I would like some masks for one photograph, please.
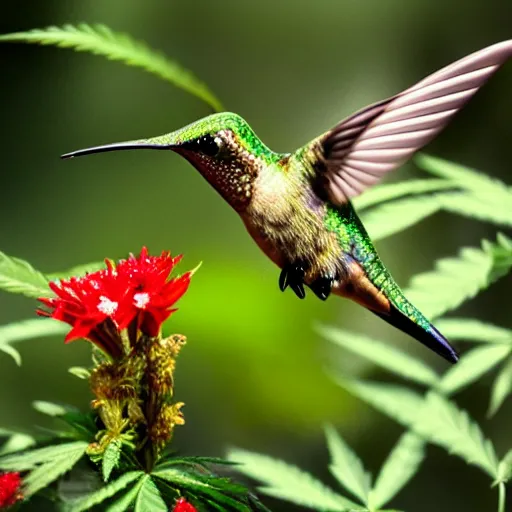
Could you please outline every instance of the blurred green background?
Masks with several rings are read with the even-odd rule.
[[[323,304],[313,296],[301,302],[290,292],[278,292],[278,271],[249,238],[238,218],[192,167],[176,155],[159,152],[116,153],[63,162],[58,155],[85,146],[167,133],[211,112],[201,101],[141,71],[74,51],[21,45],[0,45],[2,75],[0,96],[2,167],[0,250],[27,259],[43,271],[55,271],[107,257],[118,258],[147,245],[153,253],[166,249],[185,254],[182,270],[204,263],[167,330],[187,334],[189,342],[179,361],[176,397],[186,402],[186,426],[177,430],[174,446],[186,454],[221,455],[233,445],[282,457],[333,483],[326,471],[328,458],[321,425],[331,420],[375,474],[401,429],[333,385],[324,371],[329,362],[377,379],[381,376],[358,359],[333,349],[315,333],[314,326],[319,321],[351,328],[386,339],[443,370],[446,363],[353,304],[334,298]],[[228,109],[242,114],[272,149],[291,151],[362,106],[400,91],[429,73],[477,49],[512,36],[512,3],[501,1],[392,0],[240,1],[75,0],[35,2],[2,0],[1,33],[70,22],[100,22],[144,40],[190,68],[210,86]],[[29,405],[35,399],[67,402],[86,409],[90,396],[86,384],[67,373],[67,367],[89,363],[89,346],[81,341],[66,347],[59,338],[20,343],[24,366],[17,369],[10,358],[0,355],[0,425],[27,429],[47,423]],[[510,163],[512,104],[512,62],[505,66],[428,149],[431,153],[478,168],[512,183]],[[414,481],[393,503],[396,508],[417,512],[452,510],[483,511],[494,507],[496,497],[483,473],[431,446],[428,460]],[[453,254],[461,244],[477,245],[482,236],[494,237],[494,227],[440,214],[377,246],[385,262],[403,286],[413,273],[431,268],[435,258]],[[490,381],[486,379],[460,396],[461,406],[468,407],[500,450],[510,447],[511,402],[491,422],[484,419]],[[509,287],[505,279],[464,307],[463,313],[510,326]],[[21,297],[0,295],[0,324],[32,316],[36,304]],[[393,179],[403,179],[421,174],[409,163]],[[268,499],[275,511],[300,510]]]

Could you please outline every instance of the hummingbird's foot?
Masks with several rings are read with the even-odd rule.
[[[313,282],[309,286],[310,288],[317,297],[325,301],[330,295],[334,279],[333,277],[329,276],[323,276],[318,278]]]
[[[300,299],[304,299],[306,294],[305,295],[304,285],[305,266],[302,262],[284,265],[279,278],[279,286],[281,291],[284,291],[289,286]]]

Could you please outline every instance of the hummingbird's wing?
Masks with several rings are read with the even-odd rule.
[[[318,168],[322,185],[333,203],[341,204],[358,195],[381,179],[389,172],[401,165],[414,153],[434,138],[448,123],[453,116],[506,60],[512,56],[512,39],[483,49],[456,62],[427,77],[414,86],[395,96],[365,108],[344,120],[313,143],[313,151],[320,154]]]

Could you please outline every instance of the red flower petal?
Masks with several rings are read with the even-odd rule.
[[[173,507],[173,512],[197,512],[197,510],[192,504],[188,503],[186,499],[182,497],[180,497],[176,502],[174,508]]]
[[[22,499],[22,495],[20,491],[21,481],[19,473],[15,472],[3,473],[5,474],[0,475],[0,508],[8,507],[14,504],[18,500]]]

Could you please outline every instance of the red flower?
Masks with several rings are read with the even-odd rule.
[[[173,512],[197,512],[197,509],[191,504],[187,502],[185,498],[182,497],[177,500],[173,509]]]
[[[0,475],[0,508],[6,508],[14,504],[18,500],[22,499],[22,495],[20,489],[21,483],[21,479],[19,473],[15,472],[3,473],[5,474]]]
[[[130,338],[134,343],[133,333],[141,332],[149,336],[157,336],[164,321],[175,311],[172,307],[186,291],[190,283],[191,271],[177,278],[169,279],[171,272],[182,256],[172,258],[169,252],[164,252],[159,256],[150,256],[144,246],[138,258],[132,255],[128,259],[120,261],[116,264],[109,260],[105,261],[107,268],[84,276],[53,282],[49,285],[56,297],[39,299],[50,311],[38,310],[38,314],[66,322],[73,327],[64,340],[67,342],[80,338],[87,338],[113,357],[119,357],[122,353],[121,331],[126,328],[131,333]]]

